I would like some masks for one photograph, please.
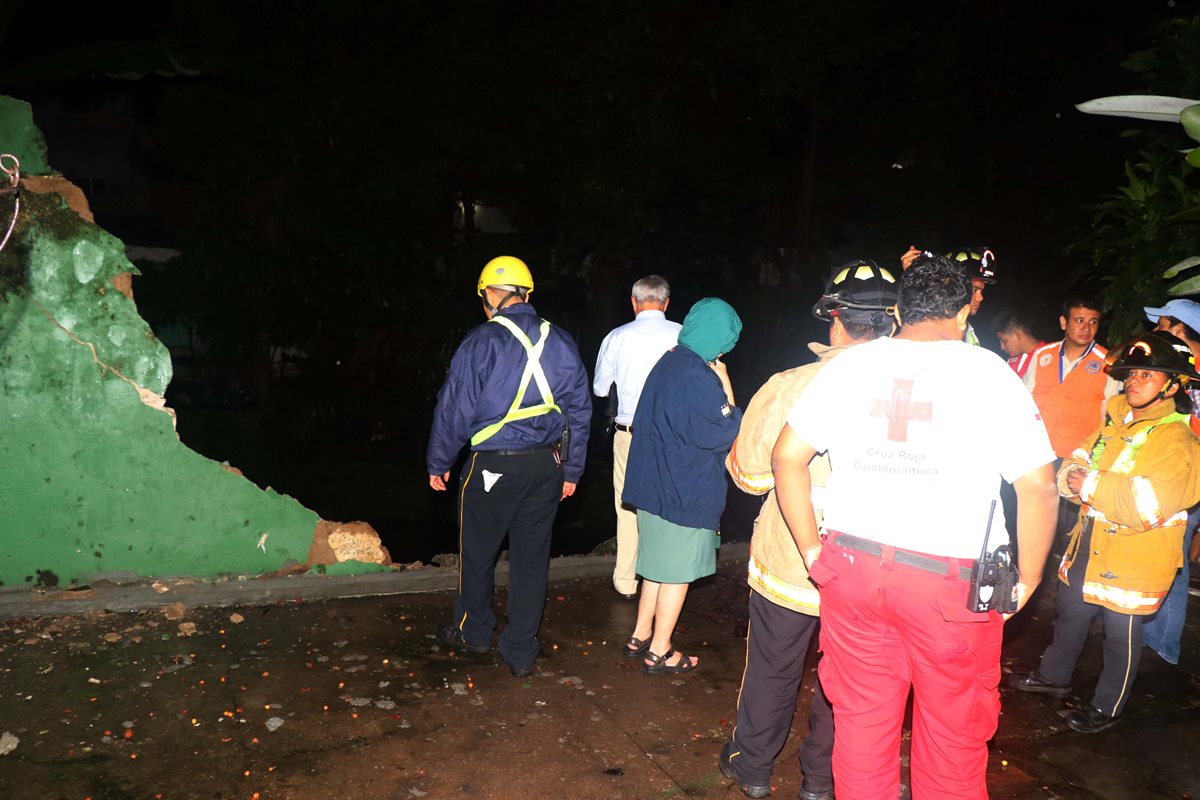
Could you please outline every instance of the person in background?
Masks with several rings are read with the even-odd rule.
[[[1023,379],[1032,360],[1032,352],[1046,343],[1032,335],[1032,329],[1026,317],[1018,312],[1009,312],[999,315],[993,326],[993,330],[998,339],[1001,350],[1008,356],[1008,365]]]
[[[1043,653],[1038,671],[1011,677],[1009,685],[1021,691],[1063,697],[1071,692],[1070,681],[1094,618],[1101,616],[1105,631],[1101,674],[1089,705],[1072,709],[1064,716],[1068,726],[1081,733],[1096,733],[1115,725],[1129,698],[1142,653],[1142,620],[1160,607],[1179,567],[1188,508],[1200,500],[1200,444],[1188,426],[1191,402],[1185,390],[1190,381],[1199,379],[1191,350],[1182,340],[1166,332],[1148,332],[1126,344],[1110,370],[1114,377],[1124,378],[1125,392],[1108,400],[1106,423],[1082,441],[1056,474],[1059,494],[1082,506],[1060,567],[1053,641]]]
[[[497,619],[492,607],[495,561],[506,535],[509,541],[508,624],[499,638],[499,651],[515,678],[531,676],[539,648],[537,634],[546,601],[551,531],[560,501],[572,496],[584,469],[591,413],[587,374],[572,336],[538,317],[528,298],[535,285],[526,263],[509,255],[489,260],[479,275],[477,290],[487,322],[470,330],[456,351],[437,400],[427,452],[428,481],[434,491],[446,491],[450,469],[465,444],[472,450],[462,469],[458,500],[460,555],[458,590],[454,600],[453,619],[439,628],[438,637],[445,645],[477,654],[488,653]]]
[[[669,304],[670,288],[667,280],[655,274],[638,279],[632,286],[631,303],[635,319],[611,331],[604,339],[599,350],[593,382],[593,392],[599,396],[606,396],[615,383],[617,394],[617,407],[613,428],[613,483],[617,522],[617,549],[612,582],[617,592],[627,599],[635,599],[637,590],[636,562],[638,542],[637,516],[635,510],[624,505],[621,500],[632,433],[632,421],[645,380],[663,353],[675,346],[681,325],[666,319],[665,314]]]
[[[723,775],[736,782],[745,796],[757,798],[768,796],[773,765],[790,731],[811,639],[818,628],[819,596],[782,516],[774,491],[771,454],[790,410],[811,379],[832,360],[852,347],[892,333],[895,318],[887,312],[896,304],[897,278],[870,260],[853,260],[834,270],[812,314],[828,324],[829,346],[812,341],[808,346],[819,360],[774,375],[753,397],[744,414],[741,429],[725,464],[736,486],[750,494],[767,494],[754,526],[748,569],[750,590],[746,664],[738,697],[736,724],[731,739],[723,746],[718,763]],[[832,800],[834,788],[831,761],[834,733],[833,712],[818,682],[809,706],[810,731],[799,751],[803,780],[799,793],[800,800]],[[812,464],[814,508],[820,514],[821,496],[829,470],[828,459],[819,455]]]
[[[1064,302],[1060,323],[1064,339],[1035,349],[1023,379],[1041,414],[1057,459],[1055,471],[1077,446],[1103,419],[1105,402],[1120,391],[1120,383],[1112,379],[1104,370],[1107,351],[1095,341],[1101,320],[1101,308],[1096,301],[1085,298],[1071,298]],[[1066,536],[1074,525],[1077,512],[1073,504],[1060,499],[1054,553],[1061,553],[1066,543]]]
[[[962,266],[972,284],[972,293],[970,317],[977,316],[983,301],[986,287],[996,283],[995,272],[995,256],[988,247],[977,247],[960,249],[947,255],[948,259]],[[963,341],[979,347],[980,341],[969,319]]]
[[[628,658],[643,658],[646,673],[690,672],[697,667],[698,659],[674,648],[672,637],[691,581],[714,573],[720,518],[725,506],[727,489],[723,461],[739,429],[743,411],[737,407],[722,356],[730,352],[738,341],[743,324],[733,308],[721,299],[705,297],[688,311],[678,338],[678,345],[661,357],[646,380],[633,421],[634,432],[629,455],[623,501],[637,509],[639,535],[637,572],[642,578],[636,625],[623,651]]]
[[[1161,607],[1153,614],[1147,617],[1143,624],[1143,642],[1168,663],[1178,664],[1181,653],[1181,637],[1186,617],[1190,567],[1189,562],[1200,560],[1200,540],[1193,537],[1200,518],[1200,506],[1195,506],[1189,512],[1183,543],[1183,563],[1173,582]],[[1173,299],[1160,308],[1144,307],[1147,317],[1155,326],[1154,330],[1171,333],[1186,343],[1194,356],[1200,359],[1200,304],[1190,300]],[[1200,386],[1191,383],[1185,388],[1192,403],[1190,426],[1194,433],[1200,434]]]

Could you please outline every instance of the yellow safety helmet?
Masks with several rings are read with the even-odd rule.
[[[528,267],[522,260],[511,256],[500,256],[493,259],[486,264],[480,274],[477,286],[477,292],[479,296],[483,297],[485,286],[509,285],[526,289],[530,294],[534,287],[532,276]]]

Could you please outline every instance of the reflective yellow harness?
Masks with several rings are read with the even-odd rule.
[[[526,351],[528,360],[515,397],[508,412],[502,419],[483,428],[472,436],[470,442],[472,446],[488,440],[510,422],[542,415],[555,411],[561,413],[561,409],[556,405],[540,360],[550,329],[550,322],[542,320],[540,327],[540,337],[536,346],[514,322],[502,316],[496,315],[489,321],[501,324],[519,341]],[[542,403],[524,408],[519,408],[532,378],[536,383],[542,398]]]

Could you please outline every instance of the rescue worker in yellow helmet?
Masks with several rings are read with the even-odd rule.
[[[1109,374],[1125,381],[1125,393],[1108,399],[1105,424],[1065,459],[1056,477],[1060,495],[1082,506],[1059,570],[1054,640],[1042,655],[1039,670],[1009,679],[1013,689],[1065,698],[1071,692],[1070,681],[1094,619],[1101,616],[1105,630],[1102,669],[1090,703],[1077,706],[1064,716],[1067,725],[1080,733],[1095,733],[1115,725],[1127,701],[1138,670],[1143,643],[1142,621],[1160,607],[1183,560],[1182,547],[1189,507],[1200,501],[1200,445],[1190,428],[1191,401],[1186,390],[1190,381],[1198,380],[1193,353],[1185,342],[1167,331],[1153,331],[1137,337],[1122,348]]]
[[[428,483],[436,491],[446,491],[450,470],[464,445],[471,447],[457,487],[460,552],[458,591],[455,598],[452,622],[439,627],[438,636],[445,645],[476,654],[488,653],[497,619],[492,606],[495,561],[506,535],[509,539],[510,569],[506,626],[499,639],[499,652],[516,677],[530,676],[540,647],[536,637],[545,604],[551,531],[559,502],[572,495],[584,469],[591,411],[589,379],[572,336],[538,317],[528,298],[534,287],[532,275],[522,259],[502,255],[486,263],[476,285],[487,321],[468,333],[453,356],[447,377],[439,392],[427,452]]]

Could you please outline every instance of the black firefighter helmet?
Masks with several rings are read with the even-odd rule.
[[[957,250],[947,254],[947,258],[963,267],[968,278],[981,280],[986,284],[993,284],[997,283],[995,268],[995,255],[988,247],[971,247]]]
[[[1166,331],[1151,331],[1138,336],[1115,351],[1116,357],[1109,369],[1110,375],[1117,380],[1123,380],[1131,370],[1142,369],[1156,371],[1179,377],[1181,383],[1186,383],[1188,379],[1200,380],[1200,375],[1196,371],[1194,356],[1191,350],[1183,340]]]
[[[836,268],[827,281],[823,295],[813,307],[814,317],[830,323],[836,315],[848,320],[868,324],[876,328],[890,328],[892,320],[887,312],[898,302],[898,281],[890,271],[880,267],[871,259],[854,259]]]

